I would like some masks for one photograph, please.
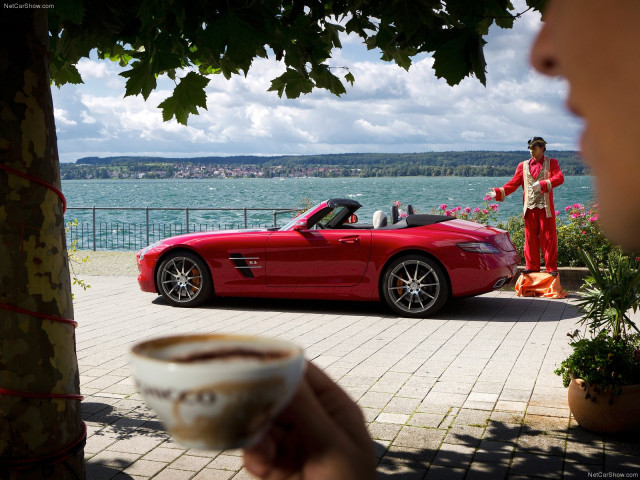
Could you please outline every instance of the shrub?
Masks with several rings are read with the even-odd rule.
[[[561,366],[553,372],[562,377],[564,387],[568,387],[572,377],[581,379],[594,388],[593,393],[610,393],[615,396],[620,393],[621,386],[636,384],[640,383],[640,338],[637,334],[626,338],[614,338],[603,331],[593,338],[579,338],[577,334],[571,337],[575,340],[570,344],[574,351],[559,365]]]
[[[598,217],[597,210],[597,205],[583,205],[578,203],[564,207],[564,219],[557,215],[558,251],[558,263],[562,266],[585,266],[579,254],[580,249],[588,251],[597,263],[606,263],[612,253],[619,254],[621,250],[609,241],[601,230],[597,222]]]
[[[597,205],[584,205],[575,203],[564,208],[564,217],[561,212],[556,211],[556,218],[558,242],[558,266],[567,267],[586,266],[579,254],[580,249],[589,251],[597,263],[606,263],[611,255],[621,255],[621,249],[610,242],[600,229],[598,222]],[[507,230],[516,248],[520,253],[524,263],[524,219],[520,216],[510,218],[505,222],[498,222],[494,226]]]
[[[582,338],[579,329],[569,335],[573,340],[571,344],[573,351],[554,372],[562,377],[564,386],[568,387],[572,377],[584,380],[591,388],[586,391],[586,399],[592,398],[601,393],[609,393],[611,403],[614,397],[620,394],[622,386],[640,383],[640,339],[637,326],[629,314],[630,311],[636,312],[640,306],[640,260],[621,254],[611,255],[606,267],[600,266],[587,251],[581,250],[580,254],[591,274],[585,281],[580,290],[581,299],[578,303],[579,310],[584,314],[579,323],[585,326],[591,338]]]

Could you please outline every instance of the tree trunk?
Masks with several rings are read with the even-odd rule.
[[[79,379],[73,325],[55,319],[72,319],[71,286],[66,247],[62,201],[55,191],[37,180],[61,189],[54,119],[48,71],[49,49],[46,8],[3,8],[0,19],[0,390],[0,478],[21,479],[71,479],[84,478],[83,451],[83,425],[80,414],[80,400],[66,395],[79,395]],[[61,394],[64,398],[51,398],[51,394]],[[28,180],[17,172],[34,177]]]

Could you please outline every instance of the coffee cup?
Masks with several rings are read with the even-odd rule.
[[[263,432],[296,392],[305,368],[303,351],[299,346],[284,340],[253,336],[204,334],[161,337],[139,343],[132,348],[131,361],[138,390],[177,442],[187,447],[212,450],[246,447]]]

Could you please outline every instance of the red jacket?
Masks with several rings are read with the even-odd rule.
[[[553,188],[561,185],[564,181],[564,177],[559,167],[558,161],[553,158],[549,158],[549,170],[547,175],[543,175],[544,178],[539,177],[538,180],[541,186],[541,191],[548,199],[551,215],[555,216],[555,209],[553,201]],[[524,201],[524,177],[523,168],[525,163],[529,162],[530,166],[534,158],[520,163],[517,167],[513,178],[502,187],[494,188],[497,201],[503,201],[505,197],[516,191],[519,187],[523,186],[523,203]],[[535,167],[529,167],[535,171]]]

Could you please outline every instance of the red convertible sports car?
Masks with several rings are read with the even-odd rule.
[[[375,212],[371,224],[359,223],[355,213],[362,205],[351,199],[329,199],[301,214],[282,227],[269,229],[209,231],[170,237],[155,243],[138,252],[139,283],[143,291],[160,293],[171,305],[189,307],[198,305],[214,296],[383,301],[396,313],[409,317],[423,317],[433,314],[452,298],[481,294],[500,287],[509,281],[515,273],[519,257],[506,231],[446,216],[414,214],[398,219],[396,210],[392,209],[390,221],[382,211]]]

